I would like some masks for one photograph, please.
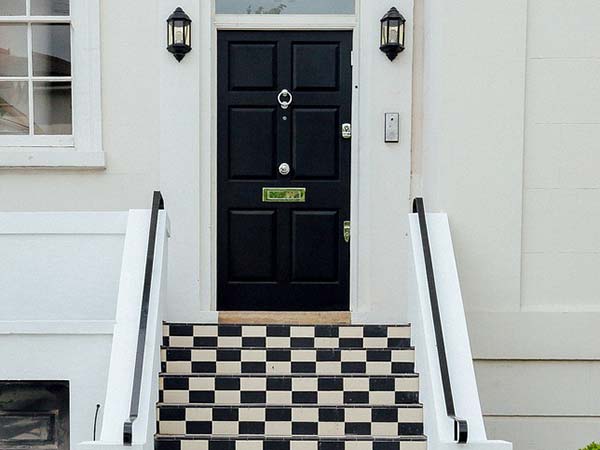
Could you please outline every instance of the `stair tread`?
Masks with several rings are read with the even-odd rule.
[[[345,440],[371,441],[376,440],[386,441],[411,440],[415,441],[427,439],[425,435],[409,435],[387,436],[370,436],[354,435],[332,436],[326,436],[322,435],[318,436],[306,435],[280,436],[256,434],[224,435],[212,434],[208,435],[194,434],[175,434],[171,435],[165,434],[155,434],[155,439],[175,440],[180,439],[191,439],[195,440],[212,439],[233,440],[237,439],[252,440],[334,440],[338,441]]]
[[[163,321],[163,325],[184,325],[207,326],[232,327],[243,326],[253,326],[257,327],[262,326],[280,326],[285,327],[289,326],[300,327],[312,327],[319,326],[328,327],[326,326],[335,327],[410,327],[411,323],[389,324],[334,324],[336,323],[328,324],[289,324],[283,323],[279,324],[267,323],[243,323],[229,324],[217,323],[195,322],[185,322]]]
[[[395,373],[380,375],[372,375],[361,373],[333,374],[290,373],[292,374],[252,373],[226,374],[216,373],[182,373],[160,372],[158,377],[192,377],[211,378],[216,377],[237,378],[241,377],[258,378],[327,378],[418,378],[419,374],[414,372],[410,373]]]
[[[382,405],[374,404],[351,404],[337,405],[315,404],[267,404],[263,403],[225,404],[220,404],[216,405],[211,403],[172,403],[158,402],[156,407],[170,407],[185,408],[189,407],[200,408],[314,408],[328,408],[341,409],[364,408],[390,409],[403,408],[422,408],[422,403],[412,403],[386,404]]]
[[[289,351],[332,351],[386,351],[409,350],[414,350],[415,346],[389,347],[268,347],[264,346],[262,347],[218,346],[183,346],[161,345],[161,349],[175,349],[179,350],[183,349],[196,350],[228,350],[233,351],[242,350]]]

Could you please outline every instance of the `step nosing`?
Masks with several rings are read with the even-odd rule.
[[[349,441],[375,441],[393,441],[403,440],[408,441],[427,440],[426,436],[421,434],[417,435],[378,436],[349,435],[335,436],[291,435],[260,435],[248,434],[244,435],[240,434],[236,435],[197,434],[175,434],[171,435],[163,434],[155,434],[155,439],[174,440],[182,439],[203,440],[231,440],[235,439],[252,440],[322,440]]]
[[[414,378],[419,377],[419,373],[395,373],[378,375],[374,375],[362,373],[334,374],[320,374],[302,373],[280,374],[243,373],[235,374],[205,373],[179,373],[159,372],[160,377],[189,377],[212,378],[216,377],[233,378],[247,378],[296,378],[345,378]]]
[[[381,328],[400,327],[410,327],[411,323],[391,324],[347,324],[331,323],[307,324],[285,323],[232,323],[228,324],[222,323],[184,322],[163,321],[162,325],[201,326],[234,327],[244,326],[253,327],[318,327],[377,327]]]
[[[255,351],[332,351],[383,351],[402,351],[415,350],[415,347],[411,346],[403,347],[212,347],[178,346],[166,346],[162,345],[160,349],[169,350],[211,350],[242,351],[246,350]]]
[[[310,408],[315,409],[320,408],[343,409],[373,408],[380,409],[417,408],[423,408],[422,403],[402,403],[390,405],[388,404],[383,405],[369,404],[349,404],[337,405],[315,404],[267,404],[263,403],[231,404],[194,403],[171,403],[159,402],[156,407],[189,408],[270,408]]]

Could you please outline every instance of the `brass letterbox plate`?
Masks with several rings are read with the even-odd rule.
[[[306,188],[303,187],[299,188],[290,188],[268,187],[264,187],[262,191],[262,202],[282,202],[289,203],[306,202]]]

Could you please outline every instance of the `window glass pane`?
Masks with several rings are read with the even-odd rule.
[[[28,76],[27,47],[27,25],[5,24],[0,24],[0,76]]]
[[[34,82],[33,90],[34,108],[34,133],[37,135],[72,135],[72,117],[71,86],[71,82]]]
[[[32,24],[33,72],[33,76],[70,76],[71,72],[70,25],[66,24]]]
[[[0,16],[21,15],[26,15],[26,9],[25,0],[0,0]]]
[[[69,0],[31,0],[31,15],[56,16],[69,16]]]
[[[216,0],[216,13],[219,14],[353,14],[355,10],[355,0]]]
[[[28,83],[24,81],[0,81],[0,135],[14,135],[29,134],[29,118]]]

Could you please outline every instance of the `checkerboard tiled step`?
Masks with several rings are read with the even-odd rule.
[[[302,373],[327,375],[342,374],[360,374],[381,375],[409,373],[414,371],[414,349],[304,349],[274,348],[270,349],[258,348],[247,349],[231,348],[162,348],[163,372],[174,373],[199,373],[244,374],[256,373],[269,374],[287,374]]]
[[[327,406],[265,406],[261,405],[233,406],[189,405],[159,405],[158,417],[160,435],[180,435],[245,435],[290,436],[294,435],[336,437],[357,435],[364,436],[384,436],[388,437],[412,435],[421,435],[423,431],[421,406],[417,404],[386,406],[347,406],[343,407]]]
[[[405,325],[391,326],[301,325],[214,325],[165,323],[163,341],[156,446],[157,450],[426,450],[426,440],[423,435],[423,417],[418,392],[418,375],[414,373],[414,350],[410,345],[410,327]]]
[[[382,405],[409,404],[418,402],[418,376],[414,374],[404,374],[392,376],[322,376],[298,375],[276,376],[254,375],[179,375],[163,374],[160,379],[160,402],[176,404],[198,403],[224,405],[241,404],[289,405],[296,404],[314,404],[334,406],[357,404]]]
[[[155,450],[427,450],[426,441],[423,436],[408,436],[392,438],[332,438],[296,437],[291,438],[275,437],[218,437],[170,436],[157,436]]]
[[[293,325],[216,325],[174,324],[165,323],[163,329],[163,345],[171,347],[234,347],[245,348],[250,347],[283,348],[402,348],[410,346],[410,327],[406,325],[391,326],[383,325],[350,326],[328,325],[305,326]]]

